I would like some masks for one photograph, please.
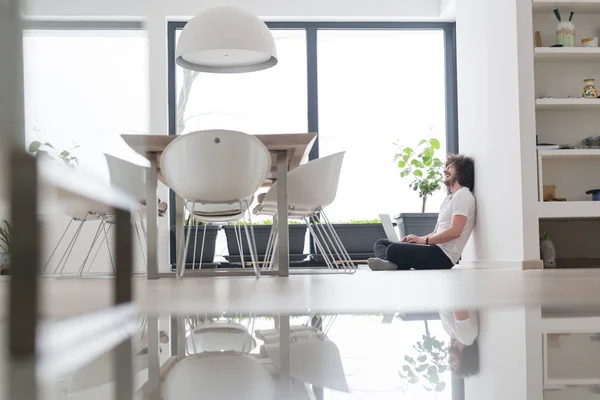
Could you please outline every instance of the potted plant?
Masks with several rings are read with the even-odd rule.
[[[59,151],[52,144],[48,142],[32,141],[28,148],[29,152],[37,156],[40,155],[47,155],[53,158],[60,160],[65,163],[68,167],[73,167],[79,165],[79,161],[76,156],[73,155],[73,150],[79,147],[79,145],[74,145],[73,149],[67,149]]]
[[[339,237],[350,257],[354,261],[363,261],[374,256],[373,249],[374,244],[378,239],[387,237],[380,220],[376,219],[364,220],[352,220],[332,223],[333,228]],[[323,258],[319,255],[320,251],[317,247],[313,251],[313,260],[322,262]],[[334,253],[335,259],[339,258]]]
[[[9,222],[5,220],[3,220],[0,226],[0,275],[6,275],[10,274],[9,268],[11,263],[12,245],[12,228]]]
[[[296,221],[289,221],[289,252],[291,261],[301,261],[306,257],[304,251],[307,227],[305,223]],[[245,260],[250,261],[250,253],[244,229],[240,222],[225,226],[224,229],[226,236],[229,256],[225,256],[229,262],[240,262],[241,260],[239,248],[235,233],[235,229],[241,228],[241,232],[242,248]],[[271,232],[273,221],[269,219],[259,222],[253,222],[253,227],[258,256],[258,261],[263,261],[265,256],[269,237]]]
[[[400,213],[396,218],[401,237],[410,234],[421,236],[431,233],[435,228],[437,221],[438,213],[425,213],[427,200],[432,194],[441,189],[444,177],[442,173],[443,167],[443,163],[436,155],[436,151],[440,149],[440,142],[434,138],[420,140],[415,150],[397,142],[393,143],[398,147],[398,151],[394,158],[400,171],[401,178],[407,178],[412,179],[408,186],[418,193],[422,201],[421,213]]]
[[[400,378],[411,384],[416,384],[421,383],[424,389],[430,392],[440,393],[446,389],[446,382],[442,379],[442,374],[449,370],[449,363],[448,359],[449,353],[448,345],[430,334],[427,320],[425,320],[425,333],[422,337],[413,347],[416,352],[414,357],[407,355],[404,358],[405,363],[399,373]]]
[[[217,234],[221,226],[219,225],[207,224],[196,219],[190,214],[187,218],[184,225],[184,244],[190,229],[190,239],[188,245],[185,262],[187,269],[187,264],[192,264],[194,261],[194,251],[195,253],[195,262],[199,264],[201,253],[202,253],[202,258],[201,262],[204,264],[212,264],[214,260]],[[204,238],[204,246],[203,251],[202,252],[203,238]],[[206,227],[206,237],[204,237],[205,229]]]

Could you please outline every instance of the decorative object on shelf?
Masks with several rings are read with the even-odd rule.
[[[585,47],[598,47],[598,37],[589,37],[581,40],[582,46]]]
[[[581,144],[583,148],[590,148],[588,149],[596,148],[600,148],[600,136],[596,136],[598,137],[587,137],[582,140]]]
[[[589,79],[584,79],[584,86],[582,96],[583,98],[594,99],[598,97],[598,93],[596,88],[595,87],[595,79],[587,78]]]
[[[557,44],[560,44],[566,47],[574,47],[575,43],[576,33],[574,24],[572,22],[572,18],[575,13],[571,10],[568,21],[562,21],[560,13],[558,9],[553,9],[554,13],[556,17],[559,22],[556,29],[556,38]]]
[[[543,185],[543,200],[546,201],[552,201],[555,197],[556,185]]]
[[[219,6],[210,8],[193,17],[185,26],[181,32],[176,49],[176,63],[186,69],[203,72],[220,73],[241,73],[259,71],[275,66],[278,61],[275,40],[267,25],[258,17],[238,8],[226,6]]]
[[[535,31],[535,47],[542,47],[542,44],[541,35],[540,31]]]
[[[556,197],[556,185],[543,185],[543,201],[546,202],[567,201],[567,199],[565,198],[560,197]]]
[[[592,196],[592,201],[600,201],[600,189],[593,189],[585,192],[587,194],[591,194]]]
[[[548,233],[544,232],[540,240],[540,250],[541,256],[543,263],[543,268],[556,268],[556,250],[553,242],[551,238]]]
[[[11,256],[12,238],[12,228],[9,222],[5,220],[3,220],[0,226],[0,275],[9,275],[10,273]]]

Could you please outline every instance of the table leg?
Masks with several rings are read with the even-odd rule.
[[[178,329],[177,336],[177,350],[176,354],[177,358],[177,362],[183,360],[186,356],[186,339],[185,328],[184,317],[177,317],[177,331]]]
[[[157,185],[158,180],[157,171],[157,155],[151,152],[148,157],[151,165],[147,172],[146,185],[147,192],[146,197],[147,223],[147,279],[158,279],[158,208]]]
[[[133,236],[130,211],[118,210],[116,210],[116,264],[114,300],[116,306],[123,304],[131,303],[133,299],[132,289],[133,257],[133,248],[132,244]],[[127,400],[133,398],[133,367],[131,354],[133,350],[132,338],[128,337],[115,348],[115,399],[120,400]]]
[[[182,247],[184,244],[183,236],[181,234],[184,228],[184,201],[182,197],[175,195],[175,228],[176,250],[176,257],[175,261],[178,269],[180,267],[178,264],[180,260],[182,252]]]
[[[290,315],[280,315],[279,320],[280,346],[280,369],[281,387],[283,398],[289,398],[289,394],[291,393],[291,371],[290,367],[291,363],[290,356],[291,358],[290,349]]]
[[[5,370],[8,379],[5,383],[7,398],[17,400],[35,400],[39,398],[39,384],[36,372],[36,342],[38,325],[40,292],[38,272],[40,264],[40,234],[38,226],[37,209],[38,194],[36,160],[23,152],[14,150],[9,170],[1,172],[10,177],[12,237],[12,254],[11,276],[6,282],[9,286],[7,326],[8,336],[6,343],[8,347],[8,365]]]
[[[159,331],[158,316],[148,316],[148,400],[160,400],[160,370],[159,347]]]
[[[279,275],[281,277],[289,277],[289,245],[288,214],[288,198],[287,183],[288,161],[288,151],[277,151],[277,185],[278,189],[277,193],[278,235],[277,260]]]

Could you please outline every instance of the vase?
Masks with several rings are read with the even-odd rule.
[[[575,39],[576,35],[575,31],[575,27],[573,23],[569,21],[562,21],[558,23],[556,30],[556,42],[564,47],[575,47]]]
[[[584,98],[590,98],[588,99],[596,98],[598,97],[598,93],[596,88],[595,87],[595,79],[585,79],[584,82],[584,86],[582,96]]]

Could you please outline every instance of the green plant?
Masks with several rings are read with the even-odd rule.
[[[418,144],[415,151],[410,147],[401,144],[397,141],[394,143],[399,149],[394,157],[394,161],[400,169],[400,178],[411,177],[412,181],[409,185],[414,191],[418,192],[419,196],[422,200],[422,212],[425,212],[427,198],[440,189],[444,179],[442,173],[443,163],[436,155],[436,150],[440,150],[440,142],[434,138],[422,139]]]
[[[0,226],[0,250],[9,257],[12,252],[12,228],[11,224],[7,221],[3,220]]]
[[[404,358],[405,363],[398,375],[412,385],[421,382],[423,387],[428,391],[433,392],[442,392],[446,389],[446,384],[441,378],[441,374],[445,373],[449,368],[448,361],[448,347],[444,342],[439,340],[430,334],[427,321],[425,321],[426,334],[422,336],[422,341],[418,341],[413,347],[417,353],[415,357],[411,357],[407,355]]]
[[[66,149],[61,151],[57,150],[51,143],[47,142],[34,141],[30,143],[28,148],[29,152],[36,155],[43,153],[45,153],[58,158],[63,161],[66,165],[72,167],[79,164],[78,158],[72,154],[74,150],[80,146],[75,144],[74,147],[70,149]]]
[[[184,225],[187,226],[201,226],[205,225],[205,223],[195,218],[194,218],[192,214],[189,214],[186,219]]]

